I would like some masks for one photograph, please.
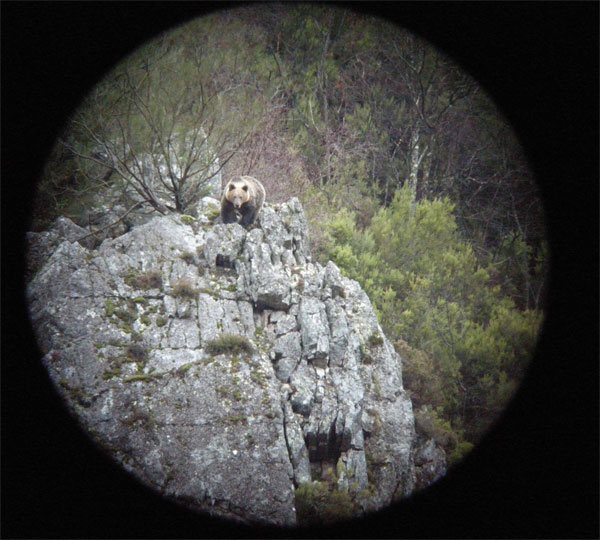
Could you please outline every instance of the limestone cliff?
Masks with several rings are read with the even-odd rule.
[[[218,215],[218,200],[204,198],[194,216],[173,215],[156,217],[115,238],[107,238],[98,246],[76,240],[89,232],[62,217],[49,232],[30,235],[33,278],[27,288],[31,317],[48,372],[76,418],[100,445],[143,483],[193,509],[244,521],[293,526],[307,502],[301,498],[327,483],[352,504],[339,517],[375,510],[411,493],[416,483],[426,485],[445,472],[443,450],[417,444],[412,406],[402,384],[401,359],[383,333],[368,298],[357,282],[344,278],[332,262],[324,267],[310,262],[307,223],[297,198],[279,206],[265,205],[258,226],[248,232],[236,224],[213,224],[211,220]]]

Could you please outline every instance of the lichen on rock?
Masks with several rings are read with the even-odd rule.
[[[237,224],[196,227],[175,214],[157,217],[97,246],[79,244],[75,234],[87,234],[62,217],[49,232],[32,236],[38,255],[27,291],[31,317],[50,377],[78,420],[111,455],[145,484],[190,508],[243,522],[293,526],[304,518],[297,514],[299,496],[328,488],[344,505],[340,518],[380,509],[445,473],[445,459],[434,445],[417,446],[411,401],[402,387],[401,359],[382,332],[369,299],[357,282],[345,278],[331,261],[325,267],[311,262],[306,221],[300,201],[294,199],[276,209],[266,203],[257,226],[247,231]],[[199,205],[198,223],[208,224]]]

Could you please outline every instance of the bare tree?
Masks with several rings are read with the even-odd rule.
[[[220,51],[207,45],[206,38],[198,27],[192,26],[187,35],[181,32],[148,45],[129,58],[97,86],[72,119],[71,128],[62,140],[63,145],[77,157],[95,164],[122,181],[131,200],[135,202],[143,201],[160,213],[183,212],[204,195],[220,189],[219,173],[245,142],[259,123],[256,114],[239,106],[258,91],[244,83],[242,69],[230,71],[216,83],[212,70],[217,53],[235,55],[235,51]]]

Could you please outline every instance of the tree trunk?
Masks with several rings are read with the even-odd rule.
[[[411,189],[412,199],[410,214],[411,219],[413,217],[416,204],[417,194],[418,174],[423,159],[427,152],[428,148],[428,144],[422,145],[421,142],[421,136],[416,129],[411,135],[409,161],[409,167],[407,183],[408,187]]]

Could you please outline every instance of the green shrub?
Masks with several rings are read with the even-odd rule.
[[[181,279],[173,285],[173,295],[180,298],[194,298],[198,293],[197,289],[195,289],[190,281],[186,279]]]
[[[116,316],[127,325],[131,325],[138,317],[137,312],[133,310],[128,310],[123,309],[119,310],[116,310],[115,313]]]
[[[344,275],[359,281],[371,300],[385,334],[396,345],[408,342],[402,355],[405,386],[418,405],[427,404],[439,412],[439,417],[450,424],[457,440],[462,438],[462,429],[469,440],[476,441],[497,416],[513,393],[531,356],[541,320],[539,311],[519,311],[512,299],[502,294],[500,288],[491,284],[490,273],[478,260],[472,247],[459,233],[452,203],[448,199],[422,200],[413,205],[413,194],[409,188],[398,189],[390,205],[379,210],[363,231],[357,225],[355,215],[345,210],[334,212],[324,224],[327,238],[324,256],[337,264]],[[364,363],[368,363],[372,357],[368,349],[380,343],[375,334],[367,340],[362,350]]]
[[[186,215],[182,215],[180,218],[182,223],[186,224],[191,225],[197,221],[197,218],[192,217],[194,216]]]
[[[163,284],[162,279],[162,273],[158,270],[153,270],[140,274],[133,269],[125,276],[124,282],[135,289],[142,289],[146,290],[151,289],[161,289]]]
[[[459,443],[454,451],[449,454],[448,459],[448,465],[450,466],[460,461],[472,450],[474,445],[471,443],[466,441],[462,441],[464,442]]]
[[[105,313],[107,317],[111,317],[115,312],[116,308],[117,307],[112,298],[107,298],[105,304]]]
[[[219,217],[221,212],[220,207],[215,207],[207,210],[205,214],[206,218],[211,222],[213,222]]]
[[[338,489],[336,483],[338,478],[333,474],[321,481],[313,481],[309,483],[300,484],[295,491],[295,505],[298,525],[307,526],[333,523],[337,521],[358,517],[363,513],[358,500],[365,495],[370,496],[371,491],[365,489],[361,494]]]
[[[448,421],[443,419],[439,413],[434,410],[430,410],[426,407],[414,411],[415,419],[415,426],[417,433],[428,439],[433,438],[437,444],[441,446],[448,452],[454,451],[457,447],[459,443],[457,435]]]
[[[252,345],[248,339],[242,336],[225,334],[218,338],[207,342],[205,346],[205,349],[207,353],[213,356],[224,354],[236,355],[240,354],[247,355],[251,355],[254,351]]]
[[[376,331],[369,336],[368,341],[369,345],[372,347],[377,347],[383,345],[384,343],[383,337]]]
[[[103,379],[105,380],[109,380],[114,377],[118,376],[121,374],[121,370],[117,368],[115,369],[108,370],[103,373]]]

